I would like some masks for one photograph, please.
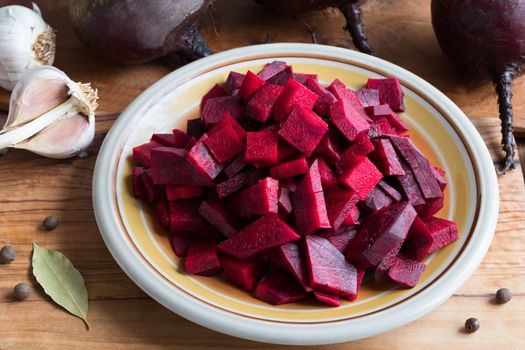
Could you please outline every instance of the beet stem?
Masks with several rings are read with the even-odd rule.
[[[310,33],[312,42],[314,44],[318,44],[317,35],[317,26],[313,26],[304,21],[302,21],[303,25],[308,32]]]
[[[349,0],[343,4],[339,7],[344,16],[345,16],[346,22],[345,30],[349,31],[352,37],[354,44],[359,51],[372,55],[374,54],[373,50],[370,45],[367,37],[364,30],[364,26],[359,5],[355,4],[355,0]]]
[[[512,82],[518,70],[516,66],[512,65],[508,65],[493,73],[493,81],[495,85],[498,96],[499,113],[499,117],[501,121],[502,144],[502,150],[506,153],[499,169],[500,174],[504,174],[511,169],[515,169],[515,163],[514,159],[515,151],[515,145],[513,135],[513,119],[512,98],[513,94],[512,89]]]
[[[186,34],[181,38],[178,46],[179,48],[176,53],[180,59],[186,62],[190,62],[210,55],[214,53],[209,47],[206,42],[197,30],[196,26],[192,25],[187,30]]]

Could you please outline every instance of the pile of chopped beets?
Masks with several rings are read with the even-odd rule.
[[[416,285],[426,266],[423,261],[427,255],[456,240],[458,236],[456,223],[432,216],[442,208],[445,185],[444,172],[430,163],[409,139],[406,126],[396,113],[404,110],[404,94],[397,79],[369,79],[366,87],[354,92],[337,79],[326,88],[319,84],[315,75],[296,73],[286,63],[275,61],[256,74],[231,72],[224,86],[216,85],[201,99],[202,118],[188,120],[187,131],[175,130],[169,134],[154,134],[150,142],[133,148],[133,187],[135,196],[152,204],[159,223],[170,235],[173,252],[183,258],[187,273],[205,276],[221,275],[229,282],[251,293],[257,298],[275,305],[298,301],[312,296],[320,302],[333,306],[339,305],[341,299],[356,300],[365,271],[385,276],[402,287],[410,288]]]

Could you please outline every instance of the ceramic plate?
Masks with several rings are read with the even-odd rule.
[[[175,71],[156,83],[139,96],[121,115],[106,138],[97,160],[93,188],[94,206],[98,224],[107,246],[124,271],[146,292],[164,306],[192,321],[214,330],[235,336],[265,342],[287,344],[326,344],[358,339],[381,333],[415,320],[449,298],[473,273],[486,253],[492,239],[498,215],[498,186],[493,164],[485,144],[472,124],[456,105],[434,87],[415,75],[384,60],[341,48],[306,44],[270,44],[235,49],[200,60]],[[457,242],[431,255],[427,260],[428,267],[417,286],[409,290],[366,284],[355,302],[343,302],[339,308],[326,307],[313,302],[301,302],[275,307],[260,301],[220,279],[187,275],[181,267],[181,262],[171,251],[168,238],[153,220],[149,207],[133,198],[131,184],[131,148],[147,141],[153,132],[168,132],[175,127],[185,129],[186,119],[198,117],[200,98],[216,83],[224,82],[230,71],[257,71],[272,60],[283,60],[291,64],[296,72],[317,74],[321,82],[327,83],[336,78],[356,89],[365,86],[368,77],[394,77],[400,80],[406,95],[406,111],[403,116],[414,142],[429,158],[433,164],[441,167],[446,171],[448,183],[445,206],[437,215],[457,222],[461,236]]]

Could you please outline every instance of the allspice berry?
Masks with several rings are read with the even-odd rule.
[[[11,246],[10,245],[6,245],[0,249],[0,263],[3,264],[8,264],[12,262],[16,257],[16,250]]]
[[[55,229],[58,226],[59,222],[58,218],[54,216],[49,216],[45,218],[43,222],[43,225],[45,229],[50,231]]]
[[[480,329],[480,323],[478,319],[473,317],[471,317],[465,321],[465,329],[467,333],[473,333]]]
[[[19,283],[14,287],[13,294],[14,298],[20,301],[26,299],[29,295],[31,291],[31,287],[28,284],[24,283]]]
[[[497,291],[496,296],[496,302],[499,304],[504,304],[508,302],[512,299],[512,294],[510,289],[506,288],[501,288]]]

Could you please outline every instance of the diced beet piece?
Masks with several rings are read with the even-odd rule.
[[[323,189],[327,190],[331,188],[337,184],[337,180],[333,171],[330,167],[327,162],[326,162],[321,158],[322,159],[318,159],[318,163],[320,176]]]
[[[165,147],[158,147],[151,152],[152,165],[151,169],[152,179],[155,184],[175,184],[197,186],[209,184],[209,181],[200,176],[191,164],[189,164],[186,158],[187,151],[181,149],[177,149]]]
[[[318,159],[310,167],[309,172],[306,174],[294,193],[293,200],[293,207],[295,214],[297,232],[303,236],[314,232],[321,228],[330,228],[331,226],[329,221],[320,177]]]
[[[275,214],[269,214],[257,220],[236,234],[218,245],[219,250],[226,254],[239,259],[245,259],[254,257],[268,250],[299,239],[300,238],[291,227],[286,224]]]
[[[196,199],[186,199],[170,202],[169,208],[170,216],[170,226],[173,231],[180,231],[199,232],[203,225],[202,219],[198,212],[200,201]]]
[[[273,62],[266,64],[264,67],[257,75],[261,79],[266,81],[285,70],[288,66],[285,62],[281,61],[273,61]]]
[[[177,232],[173,232],[170,238],[170,244],[173,251],[178,257],[186,257],[189,246],[194,240],[187,232],[175,231]]]
[[[351,104],[352,106],[361,117],[369,122],[372,121],[371,120],[366,113],[362,104],[357,94],[352,89],[347,88],[340,80],[336,79],[328,86],[328,90],[335,96],[337,100],[344,100]]]
[[[360,159],[355,161],[338,179],[340,183],[355,191],[361,200],[364,200],[371,191],[383,177],[381,173],[367,157],[361,157]]]
[[[379,105],[380,104],[379,99],[379,91],[376,89],[363,88],[355,93],[357,94],[357,95],[360,101],[364,108],[372,106]]]
[[[318,77],[317,74],[297,73],[293,73],[292,75],[293,79],[302,84],[306,86],[306,83],[308,79],[311,79],[316,82],[318,81]]]
[[[227,96],[225,97],[221,97],[213,98],[209,99],[204,107],[202,114],[204,122],[207,128],[210,128],[218,122],[222,118],[225,113],[229,114],[237,120],[239,121],[245,119],[245,105],[241,99],[237,96]]]
[[[430,252],[430,248],[433,244],[434,240],[430,232],[427,228],[426,224],[418,217],[416,217],[411,227],[404,244],[404,250],[409,257],[416,259],[422,262]]]
[[[224,167],[224,166],[216,161],[213,157],[210,151],[206,146],[205,143],[208,138],[208,134],[204,134],[196,143],[187,154],[187,160],[203,178],[210,182],[216,177],[217,177]]]
[[[228,94],[221,85],[217,84],[216,84],[202,97],[200,107],[203,108],[208,100],[212,98],[220,97],[224,97],[228,95]]]
[[[159,199],[163,198],[165,190],[163,186],[155,184],[154,183],[151,172],[151,169],[148,169],[140,175],[140,179],[145,192],[145,197],[148,201],[148,202],[152,203]]]
[[[229,165],[224,168],[224,172],[227,176],[231,178],[237,174],[247,165],[244,154],[241,154],[232,161]]]
[[[172,134],[174,138],[174,146],[171,147],[180,148],[185,148],[187,145],[190,137],[189,137],[187,133],[179,129],[172,129]]]
[[[397,135],[396,131],[394,130],[388,121],[386,117],[382,117],[377,119],[370,124],[370,127],[368,132],[368,136],[372,139],[388,135]]]
[[[220,131],[222,127],[226,126],[227,125],[233,128],[239,137],[244,141],[246,140],[246,132],[244,128],[239,124],[237,120],[230,115],[230,114],[227,113],[223,115],[223,116],[212,129],[209,130],[208,135],[209,136],[211,136],[216,132]]]
[[[290,177],[292,177],[304,174],[308,171],[308,164],[306,159],[304,156],[300,156],[300,157],[281,163],[270,168],[270,176],[278,180]]]
[[[291,213],[293,209],[291,200],[290,195],[290,191],[288,188],[284,187],[281,186],[279,190],[278,209],[278,211],[286,216],[290,214]]]
[[[247,218],[269,214],[270,213],[278,213],[278,191],[279,185],[277,180],[268,177],[263,180],[237,194],[231,198],[230,207],[234,215],[243,218]]]
[[[141,179],[141,175],[147,170],[142,167],[138,166],[134,166],[133,169],[133,193],[135,198],[140,199],[146,199],[147,196],[145,187],[144,186]]]
[[[205,138],[204,143],[217,161],[221,164],[241,154],[245,149],[245,147],[242,139],[231,125],[224,125],[218,129],[212,128],[213,133],[210,132],[207,138]]]
[[[398,249],[405,239],[416,216],[416,210],[407,202],[403,202],[387,207],[383,208],[371,214],[366,220],[358,232],[356,236],[349,244],[346,251],[346,258],[358,267],[364,269],[376,266],[393,250]]]
[[[374,150],[374,146],[372,142],[366,133],[361,133],[355,140],[343,153],[342,157],[345,165],[349,165],[353,163],[356,157],[362,156],[366,156]]]
[[[262,167],[278,163],[278,144],[279,138],[277,133],[271,132],[247,132],[247,140],[245,158],[246,162],[254,164],[257,167]]]
[[[427,199],[424,205],[420,206],[416,208],[420,217],[424,218],[432,216],[441,210],[444,206],[444,195],[443,197],[437,198]]]
[[[349,298],[350,301],[354,301],[357,299],[359,291],[361,287],[366,271],[361,269],[360,271],[358,268],[357,273],[357,291],[356,295]]]
[[[250,100],[258,89],[263,86],[266,82],[250,71],[248,71],[245,77],[239,90],[238,94],[246,103]]]
[[[279,139],[278,148],[278,162],[281,163],[288,160],[292,158],[295,158],[301,155],[301,154],[296,148],[291,145],[286,141],[282,139]]]
[[[310,235],[305,238],[306,255],[311,287],[318,290],[347,297],[351,297],[357,295],[357,270],[355,266],[346,260],[344,255],[340,252],[324,238],[314,235]]]
[[[377,266],[376,265],[375,271],[378,275],[382,276],[386,275],[391,267],[394,263],[397,257],[402,245],[398,245],[398,246],[387,254]]]
[[[286,188],[290,190],[290,192],[295,192],[297,188],[298,184],[298,180],[294,178],[289,178],[282,180],[279,182],[281,186]]]
[[[282,126],[278,134],[300,151],[306,156],[310,156],[317,146],[321,139],[328,130],[328,126],[321,118],[311,111],[299,105],[296,105],[292,108],[291,113]]]
[[[216,185],[215,189],[218,195],[219,199],[223,199],[228,196],[237,192],[248,185],[248,181],[250,173],[248,172],[242,172],[229,179],[222,182]]]
[[[431,235],[433,240],[432,244],[429,249],[429,253],[433,252],[455,241],[459,238],[458,233],[458,229],[456,223],[451,221],[435,217],[428,218],[424,218],[423,221]]]
[[[331,105],[335,103],[337,99],[332,93],[322,86],[315,80],[309,78],[304,82],[300,82],[303,84],[309,89],[313,92],[317,94],[319,97],[313,108],[313,111],[322,117],[328,117],[330,114],[330,109]]]
[[[424,271],[426,267],[426,265],[420,261],[414,260],[400,254],[398,255],[388,273],[388,276],[397,284],[403,287],[408,288],[412,288],[416,285]]]
[[[365,133],[370,129],[370,125],[351,104],[351,103],[346,100],[339,100],[331,106],[330,113],[331,119],[344,136],[350,141],[354,141],[361,133]]]
[[[409,138],[401,137],[391,137],[390,140],[396,149],[401,155],[410,167],[425,199],[438,198],[443,196],[441,189],[434,175],[434,171],[429,161],[416,147]]]
[[[370,156],[377,168],[382,172],[384,176],[400,175],[404,175],[406,174],[401,165],[400,161],[394,148],[390,140],[388,139],[377,139],[373,141],[374,148],[375,147],[374,151]]]
[[[273,305],[280,305],[294,302],[306,299],[308,295],[299,284],[290,279],[290,277],[282,272],[278,271],[274,271],[258,284],[253,295],[257,298]]]
[[[317,291],[313,291],[313,294],[316,300],[331,306],[336,306],[334,307],[340,306],[340,299],[338,295],[323,292]]]
[[[392,110],[388,104],[370,106],[365,109],[369,115],[373,118],[378,118],[385,117],[388,121],[391,126],[399,132],[404,132],[408,130],[408,128],[395,112]]]
[[[364,204],[368,209],[372,211],[376,211],[384,207],[387,207],[395,202],[393,198],[386,193],[377,185],[368,195],[364,200]]]
[[[333,138],[329,133],[328,133],[323,136],[316,149],[316,153],[329,163],[334,163],[341,162],[342,158],[341,155],[341,151],[339,145]]]
[[[326,195],[325,201],[329,220],[331,225],[334,230],[338,230],[344,222],[345,218],[349,215],[351,211],[356,205],[359,200],[359,198],[354,191],[341,188],[342,187],[333,187]]]
[[[384,181],[380,181],[377,186],[378,187],[391,197],[395,202],[398,202],[402,200],[402,195],[393,187],[386,182]]]
[[[157,220],[161,226],[165,231],[169,231],[170,229],[170,220],[169,205],[167,201],[163,200],[160,200],[156,203],[155,208],[155,215],[157,219]]]
[[[414,206],[419,206],[425,204],[425,200],[417,182],[413,172],[403,159],[400,164],[405,172],[405,176],[401,175],[396,176],[397,181],[399,182],[400,186],[405,198]]]
[[[285,121],[292,111],[293,107],[296,105],[300,106],[305,109],[310,110],[312,109],[318,99],[318,95],[311,91],[303,85],[292,79],[290,79],[275,102],[273,110],[274,117],[277,122],[281,122]]]
[[[373,89],[379,90],[379,100],[381,104],[385,103],[389,105],[395,112],[402,112],[405,110],[404,101],[404,94],[400,84],[398,80],[394,78],[376,79],[369,78],[367,83],[367,87]]]
[[[252,291],[263,276],[265,272],[265,265],[259,260],[254,259],[244,260],[239,260],[226,256],[220,256],[219,260],[220,260],[223,271],[224,278],[229,282],[249,292]]]
[[[175,185],[166,185],[166,196],[169,201],[173,201],[183,199],[196,197],[200,197],[204,195],[204,188],[201,186],[197,186]]]
[[[267,80],[268,83],[283,86],[287,84],[288,80],[289,80],[293,78],[293,74],[292,67],[287,65],[282,71]]]
[[[270,84],[266,84],[259,89],[257,91],[249,102],[247,106],[247,115],[251,118],[258,121],[263,122],[269,119],[277,99],[280,95],[283,90],[282,86]]]
[[[272,132],[276,133],[279,131],[280,127],[278,124],[266,124],[266,125],[262,127],[257,131],[262,132]],[[268,122],[266,123],[270,123],[272,122]]]
[[[159,143],[163,146],[169,147],[180,148],[184,148],[185,144],[181,146],[177,144],[177,140],[175,138],[173,134],[153,134],[151,140]]]
[[[132,149],[134,165],[149,168],[151,165],[151,150],[158,147],[163,145],[155,141],[149,141],[151,142],[137,146]]]
[[[306,291],[311,291],[311,288],[309,286],[308,276],[308,272],[305,259],[302,255],[300,247],[297,243],[288,243],[283,245],[276,249],[280,261],[283,267],[287,270],[292,273],[297,280]]]
[[[212,225],[226,236],[228,237],[232,236],[238,232],[237,225],[235,220],[224,204],[221,202],[212,202],[204,200],[200,205],[198,211],[201,216]]]
[[[241,87],[244,80],[245,76],[244,74],[233,71],[231,71],[228,76],[226,82],[226,89],[229,94],[232,95],[236,94]]]
[[[188,137],[193,137],[196,139],[198,139],[204,134],[205,130],[204,122],[200,117],[195,119],[191,119],[187,121],[187,133]]]
[[[349,226],[351,227],[346,227],[334,232],[329,230],[326,232],[319,233],[318,235],[326,239],[339,251],[344,254],[349,243],[355,236],[357,231],[355,227]]]
[[[355,206],[347,217],[345,218],[344,225],[354,225],[359,223],[359,220],[361,213],[358,207],[356,206]]]
[[[443,193],[447,185],[447,182],[445,178],[446,175],[444,170],[438,167],[433,167],[433,173]]]
[[[192,147],[196,144],[197,140],[195,137],[190,137],[186,146],[185,149],[187,151],[191,150]]]
[[[212,241],[204,241],[202,242],[197,242],[190,244],[187,253],[187,255],[184,262],[186,271],[190,274],[209,276],[217,275],[220,271],[221,266],[217,255],[216,244]]]

